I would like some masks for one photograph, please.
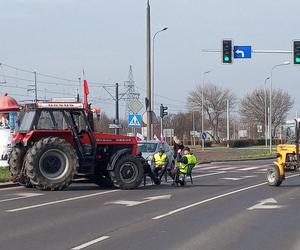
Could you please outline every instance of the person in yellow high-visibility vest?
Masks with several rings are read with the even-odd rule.
[[[180,175],[184,176],[185,175],[188,173],[188,167],[197,163],[197,159],[193,153],[191,153],[190,148],[186,147],[182,150],[184,151],[179,150],[178,153],[176,160],[177,166],[173,169],[171,173],[171,177],[174,179],[175,183],[179,183],[182,185],[184,185],[184,179],[181,179],[180,181]]]
[[[168,158],[166,154],[162,148],[160,148],[158,152],[154,154],[153,158],[154,166],[154,172],[159,179],[161,179],[164,174],[166,170],[166,166],[168,165]]]

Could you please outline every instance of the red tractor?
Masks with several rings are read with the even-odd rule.
[[[130,189],[137,188],[140,184],[142,180],[144,171],[142,161],[136,158],[137,144],[135,137],[120,135],[97,133],[93,132],[93,125],[90,111],[86,111],[82,103],[74,102],[49,102],[47,103],[36,103],[25,106],[20,125],[18,130],[13,139],[13,148],[9,158],[10,170],[15,181],[26,186],[32,186],[44,190],[61,190],[69,186],[73,179],[78,176],[87,178],[103,187],[107,187],[114,186],[123,189]]]

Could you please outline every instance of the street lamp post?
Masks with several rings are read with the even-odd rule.
[[[168,27],[166,27],[156,32],[153,37],[152,42],[152,81],[151,88],[152,92],[151,94],[152,98],[151,105],[151,110],[154,111],[154,75],[155,67],[154,69],[155,60],[154,62],[155,52],[155,39],[156,37],[159,33],[164,31],[168,29]],[[151,124],[152,128],[151,127],[152,133],[153,135],[154,133],[154,128],[153,124]]]
[[[273,74],[273,70],[277,67],[281,66],[288,65],[291,63],[287,61],[288,62],[286,62],[279,64],[273,66],[271,70],[270,81],[270,106],[269,111],[270,109],[269,113],[270,111],[269,118],[270,116],[269,123],[269,133],[270,141],[270,145],[269,150],[271,154],[272,150],[272,90]]]
[[[151,100],[152,102],[151,79],[151,38],[150,11],[150,7],[149,0],[147,0],[146,19],[146,62],[147,88],[146,104],[147,120],[147,138],[148,140],[152,139],[152,133],[151,129],[152,121],[152,105]]]
[[[204,151],[205,143],[204,144],[204,139],[202,135],[204,132],[204,85],[205,75],[211,72],[212,71],[205,71],[203,74],[202,90],[201,91],[201,111],[202,121],[201,128],[202,132],[201,136],[202,142],[202,151]]]
[[[266,149],[268,145],[267,138],[268,133],[267,132],[267,87],[266,89],[267,80],[271,79],[269,78],[271,77],[267,77],[265,80],[264,89],[265,98],[264,96],[265,108],[265,143]]]

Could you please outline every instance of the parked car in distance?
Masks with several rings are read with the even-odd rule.
[[[173,152],[167,142],[160,141],[154,140],[146,140],[138,142],[138,148],[137,152],[142,154],[142,157],[147,160],[149,165],[152,166],[153,155],[157,152],[158,152],[160,148],[163,148],[168,157],[169,162],[167,168],[171,168],[173,167],[175,163],[174,159]]]

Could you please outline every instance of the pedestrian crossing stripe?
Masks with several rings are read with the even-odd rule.
[[[137,128],[141,126],[141,116],[139,115],[129,115],[128,123],[129,127],[132,127]]]

